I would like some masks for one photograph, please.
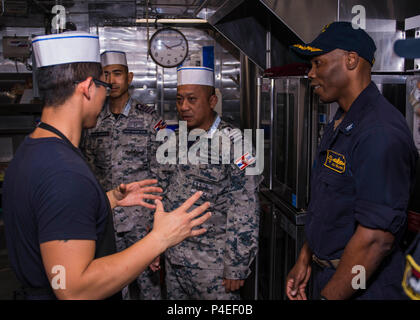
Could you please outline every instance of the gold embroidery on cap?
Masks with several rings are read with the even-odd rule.
[[[324,51],[321,49],[316,48],[309,46],[303,46],[299,44],[297,44],[293,45],[293,46],[302,50],[314,52]]]
[[[321,33],[325,32],[329,27],[331,24],[332,23],[328,24],[322,29]]]

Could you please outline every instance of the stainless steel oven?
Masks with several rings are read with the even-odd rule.
[[[406,114],[405,114],[408,125],[413,134],[413,138],[416,146],[420,154],[420,90],[418,87],[418,83],[420,83],[420,74],[408,76],[406,82]]]
[[[309,199],[309,192],[310,174],[314,156],[325,126],[335,111],[332,106],[321,103],[310,87],[310,80],[305,76],[288,76],[290,77],[266,78],[260,78],[257,83],[259,87],[258,94],[258,101],[260,128],[264,129],[265,147],[265,156],[264,179],[266,187],[283,200],[298,209],[306,209]]]
[[[259,129],[264,129],[264,167],[263,174],[264,178],[263,182],[267,187],[271,189],[272,184],[271,173],[272,169],[271,162],[271,147],[272,141],[271,137],[272,131],[272,122],[271,105],[272,89],[274,89],[274,85],[272,83],[275,79],[263,78],[257,78],[257,85],[258,86],[257,95],[258,112],[259,118],[258,120],[259,124]]]

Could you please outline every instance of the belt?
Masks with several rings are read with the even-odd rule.
[[[318,258],[314,253],[312,256],[312,260],[320,266],[320,267],[325,268],[332,268],[337,269],[338,265],[339,265],[340,259],[329,260],[325,260]]]

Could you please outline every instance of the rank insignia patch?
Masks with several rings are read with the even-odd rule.
[[[151,114],[152,114],[156,111],[154,106],[152,105],[153,106],[148,105],[138,104],[137,107],[138,110]]]
[[[326,167],[336,172],[340,173],[344,173],[346,168],[346,160],[344,156],[345,155],[343,155],[331,150],[328,150],[327,153],[326,160],[324,164]]]

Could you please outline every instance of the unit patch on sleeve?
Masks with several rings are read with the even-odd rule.
[[[248,153],[247,153],[235,161],[235,163],[240,170],[243,170],[250,165],[254,163],[256,159],[251,155]]]
[[[406,259],[407,261],[403,279],[402,285],[405,292],[411,299],[416,300],[420,300],[420,267],[415,261],[411,255],[407,255]]]
[[[158,121],[154,126],[154,130],[157,131],[161,130],[167,127],[167,126],[166,122],[162,119]]]

